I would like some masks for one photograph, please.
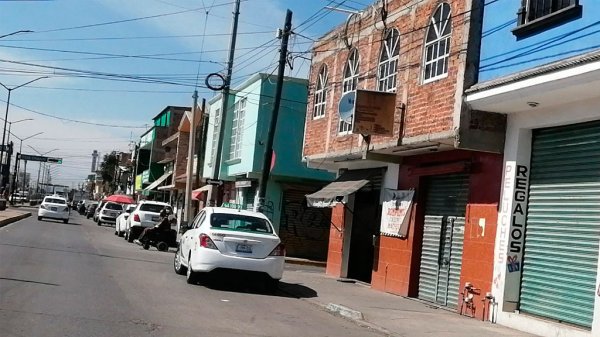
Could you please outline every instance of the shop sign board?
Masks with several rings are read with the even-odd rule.
[[[396,102],[396,93],[362,90],[357,90],[354,110],[353,133],[367,135],[378,135],[393,136],[394,119]]]
[[[414,195],[414,190],[402,190],[384,189],[384,197],[382,205],[382,216],[380,233],[382,235],[400,237],[406,237],[408,233],[408,227],[410,216],[410,212]]]

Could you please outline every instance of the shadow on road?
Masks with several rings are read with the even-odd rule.
[[[317,297],[317,292],[310,288],[300,284],[287,283],[280,281],[278,289],[274,291],[268,288],[265,277],[261,274],[254,274],[245,272],[229,271],[217,271],[202,276],[199,284],[211,289],[220,291],[235,292],[292,298],[306,298]]]

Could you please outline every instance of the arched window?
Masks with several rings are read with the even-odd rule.
[[[448,3],[443,3],[439,5],[431,18],[429,26],[427,30],[424,51],[423,82],[429,82],[441,78],[446,77],[448,72],[448,63],[450,51],[451,23],[451,9]]]
[[[360,62],[358,50],[355,47],[350,53],[347,60],[344,70],[343,86],[342,91],[342,95],[353,91],[357,89],[358,80],[359,74],[359,64]],[[342,120],[340,117],[338,132],[341,134],[345,134],[349,133],[352,127],[352,117],[348,120]]]
[[[320,118],[325,116],[326,98],[327,94],[326,89],[328,78],[328,74],[326,65],[323,65],[318,75],[316,85],[316,89],[314,95],[314,102],[313,119]]]
[[[399,51],[399,33],[397,29],[393,29],[388,32],[382,45],[379,61],[378,72],[378,91],[394,92],[396,90],[397,74]]]

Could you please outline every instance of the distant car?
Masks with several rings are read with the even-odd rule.
[[[97,220],[98,227],[99,226],[105,223],[112,224],[116,224],[116,218],[123,213],[124,209],[124,205],[119,203],[110,202],[106,202],[103,206],[98,213]]]
[[[135,210],[136,206],[135,204],[131,204],[126,206],[125,207],[125,212],[124,212],[116,218],[115,231],[115,235],[118,235],[119,237],[123,237],[125,233],[127,225],[127,220],[132,212]]]
[[[263,273],[266,277],[267,287],[271,290],[277,289],[279,282],[283,275],[285,252],[284,246],[275,232],[270,220],[262,213],[218,207],[205,207],[195,218],[183,235],[174,259],[174,269],[177,274],[186,274],[188,283],[196,283],[201,273],[207,273],[217,269],[225,269]]]
[[[98,204],[97,202],[91,202],[86,208],[85,214],[87,219],[91,218],[94,215],[97,208]]]
[[[46,196],[43,200],[38,210],[38,220],[41,220],[45,218],[61,220],[65,223],[68,223],[69,219],[69,209],[66,199],[57,195],[52,196]]]
[[[125,233],[125,238],[128,242],[132,242],[139,237],[144,228],[148,227],[152,227],[158,223],[159,219],[159,214],[162,209],[167,208],[172,212],[171,206],[168,203],[152,201],[142,201],[137,206],[127,220],[127,223]]]
[[[98,217],[99,213],[102,209],[104,205],[105,203],[106,205],[106,201],[100,201],[93,214],[93,221],[96,222],[98,221]]]

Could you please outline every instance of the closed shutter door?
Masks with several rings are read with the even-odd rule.
[[[600,122],[595,122],[564,127],[535,130],[533,136],[530,183],[523,264],[520,304],[520,311],[586,327],[591,327],[593,315],[597,264],[600,235]]]
[[[283,194],[282,208],[280,222],[279,235],[286,248],[287,256],[326,261],[328,246],[330,230],[331,212],[330,208],[313,208],[307,206],[305,195],[314,191],[287,189]]]
[[[468,186],[469,176],[465,174],[452,174],[454,175],[434,176],[429,179],[425,209],[425,218],[420,273],[418,298],[453,307],[457,307],[459,288],[464,234],[465,216],[468,193]]]

